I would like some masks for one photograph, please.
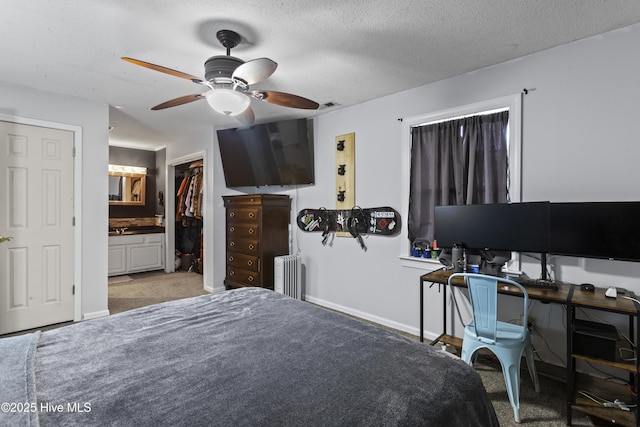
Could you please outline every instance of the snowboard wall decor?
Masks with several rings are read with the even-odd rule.
[[[323,232],[323,245],[326,241],[329,233],[348,232],[359,241],[362,248],[366,250],[361,235],[369,234],[390,236],[396,234],[400,231],[400,215],[395,209],[388,207],[364,208],[356,207],[352,209],[302,209],[297,216],[297,224],[300,229],[307,232]]]

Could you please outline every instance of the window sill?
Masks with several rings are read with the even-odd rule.
[[[413,257],[405,255],[401,255],[399,258],[403,267],[413,268],[428,271],[434,271],[439,269],[444,266],[436,259]]]

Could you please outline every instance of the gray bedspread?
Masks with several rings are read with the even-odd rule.
[[[339,314],[263,289],[248,288],[156,305],[45,332],[39,337],[35,359],[35,376],[39,423],[43,426],[243,426],[390,426],[447,425],[490,426],[498,424],[492,405],[476,372],[460,360],[422,344]],[[34,421],[27,417],[23,425]]]

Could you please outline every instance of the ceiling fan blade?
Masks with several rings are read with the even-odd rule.
[[[252,85],[265,80],[275,72],[278,64],[270,59],[266,58],[260,58],[246,62],[236,68],[232,75],[232,79],[241,81],[248,85]]]
[[[250,125],[254,123],[255,121],[255,115],[253,110],[249,105],[243,112],[232,116],[233,117],[237,119],[242,125]]]
[[[250,94],[255,98],[270,103],[287,107],[303,109],[318,109],[320,105],[316,102],[300,96],[276,91],[251,91]]]
[[[178,77],[190,80],[194,82],[200,84],[204,81],[199,77],[194,76],[175,70],[147,62],[127,57],[122,57],[121,59],[134,64],[150,69],[161,72]]]
[[[159,110],[163,109],[177,106],[192,102],[200,99],[204,99],[206,97],[202,94],[196,94],[192,95],[188,95],[176,98],[157,105],[151,108],[151,110]]]

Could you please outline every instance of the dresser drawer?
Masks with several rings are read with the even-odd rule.
[[[238,222],[257,222],[260,211],[260,208],[242,208],[232,207],[227,209],[227,223]]]
[[[257,237],[259,228],[258,224],[254,223],[232,223],[227,225],[227,236],[228,241],[232,240],[237,237]]]
[[[242,196],[223,196],[224,201],[225,203],[225,207],[230,208],[237,206],[249,206],[253,205],[257,206],[261,206],[263,201],[263,195],[244,195]]]
[[[254,271],[245,270],[241,268],[233,267],[227,264],[227,276],[226,280],[233,282],[236,284],[247,286],[259,286],[259,273]]]
[[[234,267],[239,267],[247,270],[254,271],[259,271],[259,258],[255,256],[245,255],[237,253],[231,252],[227,252],[227,265]]]
[[[229,235],[227,241],[227,251],[236,252],[244,254],[253,255],[259,255],[259,241],[252,239],[236,238],[235,235]]]

